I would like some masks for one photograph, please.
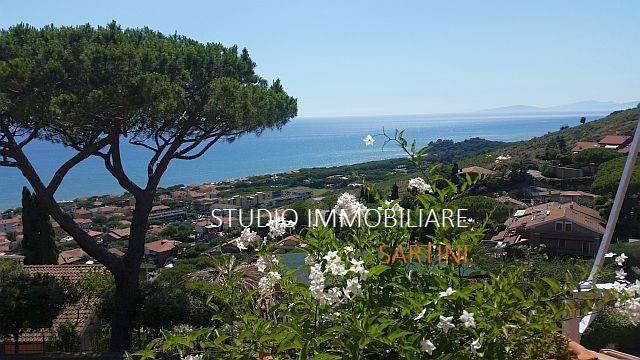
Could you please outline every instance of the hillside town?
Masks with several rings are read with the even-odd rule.
[[[278,182],[289,174],[270,175],[269,180],[277,190],[249,192],[240,189],[251,188],[252,179],[239,179],[214,183],[171,187],[160,192],[151,211],[144,254],[145,264],[141,270],[141,279],[152,280],[160,274],[163,268],[171,268],[183,259],[206,255],[238,253],[237,239],[240,233],[243,210],[254,209],[278,209],[310,202],[319,206],[323,199],[340,192],[362,193],[362,185],[356,177],[340,173],[327,176],[320,182],[315,179],[303,179],[302,184],[314,182],[315,188],[304,186],[278,188]],[[509,155],[498,157],[492,169],[474,165],[460,169],[457,175],[478,174],[484,179],[470,192],[485,199],[493,199],[492,203],[505,209],[503,223],[495,223],[486,234],[482,243],[497,253],[505,255],[523,246],[536,247],[543,245],[548,256],[563,257],[593,258],[598,249],[606,224],[604,216],[592,206],[598,195],[589,192],[589,183],[583,181],[574,187],[554,188],[564,180],[589,179],[595,175],[599,164],[590,163],[580,167],[570,167],[550,164],[544,176],[540,170],[528,169],[513,186],[492,193],[485,187],[495,178],[505,176],[504,167],[511,160]],[[122,256],[126,253],[131,214],[136,201],[133,197],[107,195],[78,199],[64,204],[76,224],[111,253]],[[59,251],[56,265],[25,265],[24,269],[29,273],[44,273],[77,281],[83,274],[105,270],[81,248],[55,222],[51,221]],[[25,258],[19,245],[24,237],[22,219],[19,212],[7,211],[0,221],[0,258],[22,264]],[[92,328],[90,321],[97,304],[96,299],[85,299],[81,310],[77,310],[80,302],[71,305],[56,318],[54,325],[63,323],[75,312],[78,318],[76,322],[83,346],[87,346]],[[568,152],[574,156],[590,149],[608,149],[626,155],[631,136],[607,135],[597,142],[577,142]],[[411,196],[407,189],[408,179],[414,174],[404,164],[389,172],[388,178],[397,192],[394,197],[399,199]],[[49,336],[47,332],[35,334],[26,333],[20,337],[19,351],[25,353],[42,351]],[[306,245],[293,228],[288,235],[276,244],[278,253],[282,254],[302,248]],[[224,209],[231,212],[231,222],[216,223],[210,214],[213,209]],[[12,351],[13,342],[9,341],[4,344],[4,352]]]

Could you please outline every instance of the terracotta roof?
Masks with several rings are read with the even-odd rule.
[[[157,253],[160,253],[173,251],[177,245],[181,242],[167,239],[161,239],[156,241],[145,244],[145,248],[150,251]]]
[[[75,248],[69,250],[61,251],[58,256],[58,265],[64,265],[71,264],[83,260],[89,256],[80,248]]]
[[[157,234],[163,231],[164,229],[165,228],[159,225],[151,225],[148,230],[149,233]]]
[[[152,207],[151,212],[155,212],[159,211],[170,210],[170,207],[165,205],[157,205]]]
[[[602,219],[597,211],[573,202],[562,204],[555,202],[550,202],[525,209],[522,216],[513,217],[504,222],[508,229],[527,228],[533,228],[546,223],[562,219],[566,219],[591,230],[598,233],[603,234],[605,229],[602,224]]]
[[[573,147],[571,151],[574,152],[578,152],[591,148],[596,148],[600,147],[599,143],[595,142],[578,141],[580,142],[576,142],[575,146]]]
[[[124,256],[125,253],[120,249],[118,248],[109,248],[108,251],[109,252],[115,255],[120,256]]]
[[[114,229],[109,232],[109,235],[117,239],[130,236],[130,228],[126,228],[124,229]]]
[[[97,307],[99,299],[94,297],[88,299],[84,298],[74,304],[68,305],[53,322],[53,329],[62,324],[68,322],[75,324],[76,330],[81,334],[89,325]],[[28,274],[32,275],[37,274],[43,274],[53,276],[59,279],[72,282],[76,282],[86,275],[92,272],[99,272],[103,273],[107,270],[101,265],[67,265],[63,266],[57,265],[32,265],[28,266],[24,266],[24,271]],[[45,330],[33,332],[26,332],[20,335],[19,343],[41,343],[43,340],[48,341],[54,333],[50,328]]]
[[[11,218],[5,219],[0,219],[0,225],[12,224],[16,224],[21,222],[21,216],[16,216]]]
[[[608,135],[599,140],[599,144],[606,145],[621,145],[625,144],[631,140],[631,136],[619,135]]]
[[[91,219],[87,219],[77,218],[73,221],[77,224],[91,224],[92,222],[92,220]]]
[[[87,231],[87,233],[90,237],[94,238],[92,237],[96,237],[102,235],[103,235],[103,233],[99,231],[98,231],[91,230]]]

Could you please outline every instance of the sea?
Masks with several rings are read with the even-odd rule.
[[[230,143],[224,142],[217,144],[198,160],[174,160],[163,178],[161,186],[206,183],[255,175],[279,173],[306,167],[326,167],[399,157],[403,155],[397,147],[392,145],[382,147],[383,138],[374,136],[385,131],[391,135],[397,129],[404,129],[407,140],[415,139],[421,146],[438,139],[448,139],[459,141],[475,137],[500,141],[519,141],[542,135],[566,125],[573,126],[578,125],[580,117],[584,116],[590,121],[608,115],[604,113],[491,114],[480,112],[464,114],[364,116],[360,117],[295,118],[279,130],[268,130],[259,135],[245,135]],[[98,158],[90,158],[77,166],[70,172],[56,194],[56,200],[65,201],[85,196],[124,193],[122,189],[103,167],[103,163]],[[42,141],[35,141],[24,149],[44,180],[48,181],[60,164],[73,155],[74,151],[63,146]],[[19,206],[22,187],[28,184],[18,170],[13,168],[0,167],[0,211]],[[150,151],[127,144],[122,150],[123,163],[130,177],[139,184],[146,182],[146,164],[150,156]],[[378,140],[371,146],[365,146],[362,140],[369,133]]]

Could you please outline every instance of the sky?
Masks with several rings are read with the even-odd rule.
[[[179,33],[203,42],[219,42],[228,46],[246,47],[257,64],[256,73],[267,79],[281,79],[287,92],[298,99],[299,115],[303,117],[405,114],[453,113],[520,104],[550,106],[588,100],[626,102],[640,99],[640,73],[638,67],[640,56],[640,1],[472,1],[332,1],[120,1],[35,1],[22,0],[0,2],[0,29],[22,22],[36,26],[81,24],[104,25],[114,19],[124,27],[149,27],[168,34]]]

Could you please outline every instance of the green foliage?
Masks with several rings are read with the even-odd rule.
[[[613,312],[606,312],[596,317],[581,338],[581,344],[590,349],[597,349],[608,348],[634,354],[640,354],[640,326],[631,322],[624,315]]]
[[[395,181],[392,187],[391,195],[390,196],[390,200],[395,200],[399,199],[399,190],[398,186],[396,182]]]
[[[622,175],[626,160],[626,157],[620,157],[607,161],[600,165],[593,179],[592,188],[595,193],[601,195],[609,195],[613,197],[616,191]],[[631,181],[627,192],[628,196],[640,193],[640,163],[636,163],[633,169]]]
[[[468,210],[464,212],[465,216],[466,216],[482,223],[486,219],[495,224],[504,223],[507,219],[509,215],[507,206],[497,201],[496,199],[485,196],[465,196],[454,200],[450,204],[451,208],[466,209]]]
[[[344,296],[338,304],[330,305],[319,301],[307,284],[299,281],[292,271],[286,272],[272,295],[264,299],[259,287],[251,291],[238,291],[238,278],[228,277],[213,283],[208,304],[214,311],[215,327],[195,330],[186,334],[163,332],[162,337],[134,356],[151,359],[157,351],[181,354],[201,354],[214,359],[223,354],[231,359],[252,358],[269,355],[275,358],[320,359],[416,359],[425,357],[419,342],[430,339],[436,347],[432,357],[438,359],[470,359],[475,356],[470,345],[474,340],[482,343],[477,355],[492,359],[567,359],[567,341],[559,335],[561,320],[577,311],[590,311],[597,307],[590,301],[575,300],[573,294],[578,285],[570,270],[560,274],[554,270],[548,271],[557,278],[541,276],[539,270],[528,263],[505,263],[502,269],[479,275],[474,272],[476,264],[449,262],[427,262],[427,256],[419,263],[408,264],[403,261],[385,261],[380,252],[381,247],[410,251],[409,244],[427,243],[466,246],[471,260],[482,255],[477,246],[484,236],[484,223],[478,223],[474,229],[445,226],[433,228],[426,236],[412,237],[412,230],[404,226],[385,228],[340,228],[338,232],[328,228],[316,227],[306,229],[304,238],[308,255],[320,264],[320,272],[332,253],[355,264],[360,258],[368,272],[366,278],[360,278],[361,294],[351,298]],[[419,158],[423,149],[409,148],[400,131],[395,138],[410,155],[433,189],[433,193],[414,193],[411,205],[412,210],[445,208],[478,180],[467,176],[457,185],[435,171],[424,169]],[[346,268],[346,275],[326,269],[323,288],[341,290],[359,271]],[[449,317],[456,327],[447,333],[437,328],[442,316]],[[475,314],[473,324],[466,326],[458,319],[464,311]],[[395,204],[388,204],[374,191],[378,207],[389,208]]]
[[[31,265],[58,264],[58,251],[55,241],[55,234],[50,221],[48,212],[40,203],[37,197],[24,187],[22,193],[22,217],[24,236],[22,243],[22,247],[25,257],[25,264]]]
[[[179,241],[184,242],[190,242],[194,240],[189,237],[193,234],[194,227],[192,223],[187,221],[183,221],[185,222],[172,223],[168,225],[162,230],[161,235],[170,239]]]
[[[610,160],[623,156],[623,155],[614,149],[602,148],[589,148],[591,149],[586,149],[574,155],[573,160],[575,164],[580,165],[587,165],[592,164],[599,165]]]
[[[50,347],[53,350],[65,352],[75,352],[79,350],[80,346],[80,336],[76,328],[72,323],[68,322],[64,322],[58,326],[55,330],[54,336],[51,340]]]
[[[70,299],[67,295],[66,286],[53,277],[41,275],[30,276],[21,271],[17,266],[0,260],[0,334],[14,341],[16,346],[19,335],[27,330],[38,330],[51,327],[52,323]]]

